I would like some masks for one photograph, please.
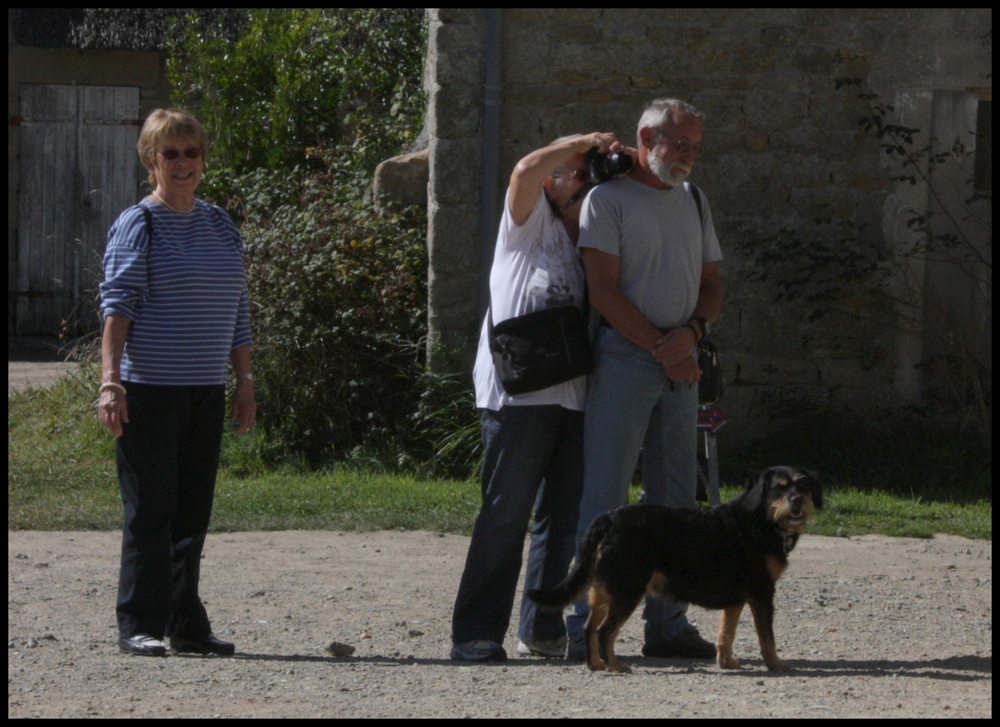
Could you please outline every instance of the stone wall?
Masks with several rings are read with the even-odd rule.
[[[847,290],[831,313],[817,319],[799,296],[790,303],[775,300],[778,289],[756,278],[757,259],[741,248],[749,234],[764,242],[781,228],[807,232],[819,223],[848,232],[855,250],[874,259],[905,231],[907,210],[926,208],[926,187],[904,188],[890,182],[877,144],[857,124],[864,111],[853,89],[835,89],[835,78],[849,71],[898,111],[898,123],[929,130],[934,91],[970,90],[991,101],[991,10],[696,10],[525,9],[502,11],[502,43],[491,51],[488,40],[494,22],[480,9],[429,9],[429,152],[430,339],[438,345],[432,359],[438,369],[468,369],[482,312],[481,281],[491,253],[501,201],[512,166],[528,151],[566,133],[611,130],[633,145],[641,109],[653,98],[678,95],[706,113],[705,155],[691,175],[709,198],[724,252],[725,304],[715,330],[729,385],[721,408],[741,425],[728,438],[752,437],[803,407],[859,412],[918,400],[920,385],[913,378],[922,350],[919,338],[901,336],[891,307],[879,309],[869,295]],[[491,151],[484,141],[487,80],[490,58],[500,64],[498,164],[492,174],[482,168]],[[494,198],[483,203],[484,176],[498,187]],[[849,67],[837,59],[853,57]]]

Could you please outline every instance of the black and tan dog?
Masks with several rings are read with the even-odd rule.
[[[711,509],[690,510],[651,505],[630,505],[597,517],[586,533],[576,562],[567,577],[554,589],[529,591],[528,596],[542,608],[554,610],[565,607],[589,586],[590,613],[585,628],[588,668],[623,673],[631,670],[616,658],[613,645],[619,630],[637,606],[646,591],[722,611],[716,646],[718,666],[725,669],[741,668],[731,653],[738,620],[745,603],[751,606],[763,658],[770,671],[787,668],[777,656],[773,628],[775,583],[788,565],[787,559],[813,510],[822,506],[821,484],[809,470],[783,466],[768,469],[746,483],[744,492],[729,502]]]

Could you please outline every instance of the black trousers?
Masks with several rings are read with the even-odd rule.
[[[129,420],[114,449],[125,520],[123,534],[119,587],[116,612],[120,635],[180,636],[193,637],[207,635],[212,628],[198,593],[201,557],[211,514],[225,412],[225,386],[160,386],[126,382]]]

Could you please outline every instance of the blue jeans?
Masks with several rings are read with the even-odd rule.
[[[555,587],[566,575],[573,556],[583,476],[583,414],[555,405],[537,406],[505,406],[499,411],[481,410],[484,457],[481,476],[482,504],[475,525],[453,613],[452,636],[454,643],[488,639],[502,645],[511,617],[527,529],[534,507],[535,521],[531,536],[524,590]],[[525,641],[559,639],[567,633],[561,614],[538,610],[530,599],[522,598],[518,636]]]
[[[697,479],[697,386],[671,382],[652,354],[627,340],[612,328],[600,327],[595,342],[595,368],[589,383],[584,441],[585,453],[585,475],[577,537],[578,546],[590,524],[601,514],[627,504],[629,487],[641,449],[645,503],[686,508],[695,508]],[[686,614],[688,604],[667,598],[649,598],[644,612],[646,644],[668,642],[688,625]],[[566,621],[570,636],[582,632],[588,613],[586,598],[577,601]]]

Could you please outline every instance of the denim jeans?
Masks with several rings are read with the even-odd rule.
[[[645,503],[687,508],[695,507],[697,479],[697,386],[671,382],[652,354],[627,340],[612,328],[600,327],[595,344],[595,368],[589,383],[584,441],[585,455],[585,476],[577,538],[578,546],[590,524],[601,514],[627,504],[629,487],[641,450]],[[646,644],[655,644],[669,641],[687,626],[687,604],[668,598],[648,598],[644,614]],[[582,632],[588,613],[587,601],[583,598],[577,602],[567,620],[567,630],[572,636]]]
[[[482,504],[475,525],[453,613],[452,636],[454,643],[488,639],[502,645],[511,617],[527,529],[534,507],[535,521],[531,536],[524,590],[554,587],[566,574],[575,550],[575,540],[583,475],[583,412],[571,411],[557,405],[537,406],[503,406],[499,411],[481,410],[484,457],[481,476]],[[518,635],[524,642],[557,639],[566,634],[562,614],[538,610],[530,599],[522,598]]]

